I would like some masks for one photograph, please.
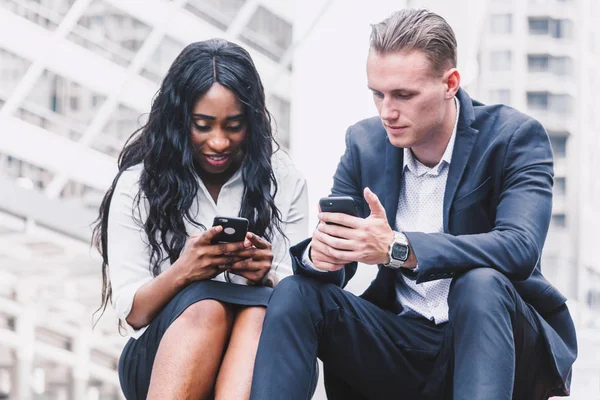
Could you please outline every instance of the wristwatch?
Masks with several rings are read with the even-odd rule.
[[[390,260],[387,264],[383,264],[383,266],[388,268],[397,269],[401,268],[408,259],[410,253],[410,249],[407,237],[403,233],[394,231],[394,240],[390,245],[389,252]]]

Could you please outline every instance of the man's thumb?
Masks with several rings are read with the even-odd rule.
[[[364,197],[368,204],[371,212],[371,216],[382,218],[386,218],[386,213],[384,208],[376,194],[374,193],[367,187],[364,191]]]

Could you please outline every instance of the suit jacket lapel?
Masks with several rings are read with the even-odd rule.
[[[399,197],[400,184],[402,178],[403,156],[403,149],[393,146],[386,138],[386,155],[385,174],[386,180],[384,205],[389,225],[394,229]]]
[[[471,98],[460,88],[457,96],[461,106],[454,148],[448,174],[444,197],[443,214],[443,218],[444,232],[449,233],[448,221],[450,208],[466,166],[477,136],[477,130],[471,127],[471,125],[475,118]]]

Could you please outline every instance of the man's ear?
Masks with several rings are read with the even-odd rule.
[[[447,87],[446,92],[446,98],[449,99],[455,96],[460,86],[460,74],[456,68],[451,68],[444,73],[443,80]]]

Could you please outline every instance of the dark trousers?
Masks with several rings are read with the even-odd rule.
[[[324,363],[326,388],[329,399],[463,399],[467,400],[490,399],[545,399],[545,387],[538,382],[548,364],[544,341],[539,328],[538,314],[522,300],[506,277],[492,269],[478,268],[454,279],[449,297],[450,323],[436,325],[427,319],[396,315],[335,286],[300,276],[286,278],[276,287],[269,304],[257,355],[250,399],[311,399],[315,376],[315,360],[318,356]]]

